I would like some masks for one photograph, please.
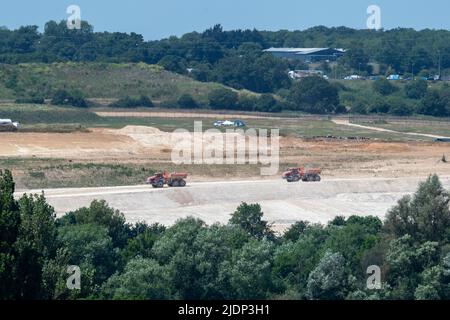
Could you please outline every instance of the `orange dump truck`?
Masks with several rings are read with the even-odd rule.
[[[147,179],[147,183],[152,185],[155,188],[163,188],[165,184],[166,185],[170,187],[185,187],[186,185],[186,179],[188,175],[187,173],[177,173],[175,172],[170,174],[166,171],[163,172],[155,173],[155,174]]]
[[[315,169],[306,169],[303,167],[299,167],[297,168],[290,168],[285,172],[283,174],[282,178],[287,180],[289,182],[297,182],[301,180],[305,182],[317,182],[321,181],[321,169],[313,168]]]

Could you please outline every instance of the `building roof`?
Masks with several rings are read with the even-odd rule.
[[[345,51],[344,49],[326,48],[275,48],[273,47],[262,51],[267,52],[277,52],[292,53],[300,55],[304,55],[317,53],[321,51],[333,49],[332,50],[340,51],[338,52],[344,53]]]

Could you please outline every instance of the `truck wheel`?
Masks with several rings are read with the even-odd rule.
[[[163,188],[164,187],[164,183],[161,181],[160,180],[157,184],[158,189],[159,188]]]
[[[172,182],[172,186],[174,187],[178,187],[179,185],[179,181],[175,180]]]
[[[318,174],[315,178],[316,183],[317,182],[320,182],[321,180],[321,178]]]
[[[180,188],[181,187],[185,187],[186,185],[186,181],[184,180],[180,180],[179,183]]]

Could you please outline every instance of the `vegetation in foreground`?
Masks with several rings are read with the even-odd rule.
[[[10,171],[3,171],[0,176],[0,298],[5,299],[330,299],[450,299],[450,195],[443,187],[437,176],[431,176],[421,184],[414,195],[404,197],[389,212],[384,222],[374,217],[337,217],[326,226],[298,222],[282,236],[275,235],[265,220],[258,204],[241,204],[233,214],[228,224],[207,226],[202,221],[190,218],[180,220],[170,228],[156,224],[150,226],[143,223],[127,224],[123,215],[100,201],[95,201],[87,208],[83,208],[56,219],[53,208],[47,204],[44,195],[25,195],[17,201],[13,198],[14,182]],[[382,290],[367,290],[367,266],[378,265],[382,271]],[[81,290],[67,290],[67,265],[78,265],[81,270]]]

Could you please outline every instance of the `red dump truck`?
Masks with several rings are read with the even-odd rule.
[[[175,172],[170,174],[166,171],[162,172],[155,173],[153,176],[147,178],[147,183],[152,185],[155,188],[163,188],[166,184],[170,187],[185,187],[186,185],[186,179],[188,175],[187,173],[177,173]]]
[[[321,181],[321,169],[314,168],[312,169],[306,169],[303,167],[299,167],[295,168],[290,168],[285,172],[283,174],[282,178],[287,180],[287,182],[297,182],[301,180],[301,181],[308,182],[317,182]]]

